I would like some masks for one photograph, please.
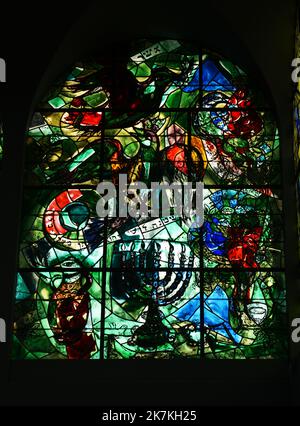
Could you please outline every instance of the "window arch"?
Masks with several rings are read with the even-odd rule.
[[[14,359],[52,358],[57,359],[192,358],[281,358],[286,356],[284,275],[279,137],[274,115],[262,92],[256,89],[242,69],[223,57],[199,47],[175,40],[139,41],[122,56],[100,58],[76,64],[45,96],[33,116],[28,132],[25,163],[23,217],[15,311]],[[172,183],[203,182],[204,223],[200,225],[197,216],[177,216],[172,196],[170,214],[138,219],[123,217],[100,218],[97,213],[99,197],[96,187],[102,181],[112,182],[119,188],[121,174],[127,175],[128,183],[142,181],[150,186],[151,182]]]

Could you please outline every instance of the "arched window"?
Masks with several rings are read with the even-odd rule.
[[[53,86],[35,111],[30,124],[26,146],[23,213],[15,310],[13,359],[30,359],[221,358],[285,358],[287,349],[284,329],[286,325],[279,138],[274,114],[263,94],[240,67],[210,51],[176,40],[140,41],[122,54],[110,55],[77,64]],[[116,190],[116,199],[102,204],[97,184],[111,182]],[[125,195],[121,189],[142,181],[147,188]],[[142,204],[147,206],[147,215],[134,217],[124,210],[133,211]],[[193,205],[188,209],[184,190],[190,185],[194,190]],[[153,189],[153,182],[163,185],[177,184],[181,188],[177,194],[171,189]],[[110,210],[110,216],[99,217],[99,205]],[[194,208],[198,201],[203,202],[203,216]],[[162,198],[168,199],[169,212],[164,212]],[[152,214],[157,205],[159,214]]]

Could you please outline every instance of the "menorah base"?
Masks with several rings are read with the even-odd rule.
[[[169,339],[169,330],[162,322],[159,313],[158,307],[153,300],[149,302],[149,306],[145,323],[135,331],[133,335],[133,339],[136,345],[145,348],[151,348],[160,346],[168,343]]]

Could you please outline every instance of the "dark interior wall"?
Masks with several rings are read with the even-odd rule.
[[[170,2],[142,4],[136,10],[128,3],[85,1],[83,6],[71,5],[67,2],[27,4],[17,21],[14,5],[2,12],[2,18],[8,24],[0,29],[0,55],[7,61],[7,84],[0,86],[0,104],[3,115],[6,144],[1,177],[2,208],[0,213],[2,226],[0,306],[0,316],[6,319],[10,328],[15,278],[19,225],[21,216],[22,174],[25,129],[37,99],[65,68],[76,60],[96,51],[112,49],[128,40],[143,37],[182,38],[196,42],[221,53],[242,66],[269,92],[278,115],[282,144],[285,214],[287,219],[286,234],[286,259],[290,318],[300,316],[300,291],[297,279],[298,272],[295,200],[293,185],[292,150],[292,100],[291,61],[293,57],[296,0],[287,0],[275,3],[270,0],[255,0],[244,2],[237,0],[208,2],[204,0],[170,7]],[[44,404],[48,403],[141,404],[148,405],[163,402],[186,404],[281,403],[300,402],[299,390],[300,374],[297,380],[297,362],[265,361],[214,361],[210,363],[177,361],[137,363],[123,362],[88,363],[40,362],[9,362],[10,343],[0,345],[0,368],[1,376],[0,403]],[[65,392],[61,382],[69,383],[68,388],[83,383],[85,396],[80,392]],[[300,352],[300,344],[291,344],[291,358],[295,360]],[[37,391],[42,386],[43,392]]]

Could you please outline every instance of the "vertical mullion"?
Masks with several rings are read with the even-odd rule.
[[[194,185],[194,181],[193,176],[191,172],[192,166],[192,156],[191,158],[192,153],[191,138],[192,126],[192,122],[191,111],[188,111],[186,112],[187,116],[187,120],[188,144],[187,148],[188,152],[187,159],[188,181],[188,182],[192,182]]]
[[[204,264],[203,253],[204,249],[203,236],[203,224],[200,229],[200,237],[199,241],[200,247],[200,271],[199,275],[200,281],[200,358],[204,358],[205,333],[204,320]],[[203,107],[203,86],[202,82],[203,78],[203,51],[201,47],[199,50],[199,106],[202,111]],[[204,214],[204,208],[203,210],[203,216]],[[203,200],[204,203],[204,197]]]
[[[108,225],[107,220],[107,216],[104,219],[103,245],[103,258],[101,284],[101,309],[100,332],[100,359],[104,359],[104,344],[105,338],[104,340],[105,328],[105,317],[106,295],[106,273],[107,267],[106,269],[107,246],[107,227]],[[106,117],[104,112],[103,115],[102,120],[101,145],[100,150],[99,150],[101,158],[99,158],[100,164],[100,181],[104,180],[103,179],[104,163],[104,153],[105,133]]]
[[[199,107],[201,111],[203,108],[203,86],[202,82],[203,78],[203,59],[202,61],[203,55],[203,51],[201,47],[199,51],[199,56],[198,61],[199,59]]]
[[[204,287],[205,289],[204,282],[204,264],[203,253],[204,249],[203,240],[203,225],[200,229],[200,283],[200,358],[204,358],[205,337],[204,332],[205,334],[204,319]]]
[[[100,338],[100,359],[104,359],[104,344],[105,338],[104,340],[105,330],[105,318],[106,296],[106,277],[107,269],[106,265],[107,249],[107,218],[105,218],[104,221],[103,247],[103,259],[102,276],[101,285],[102,283],[101,294],[101,314],[100,331],[101,329]]]

